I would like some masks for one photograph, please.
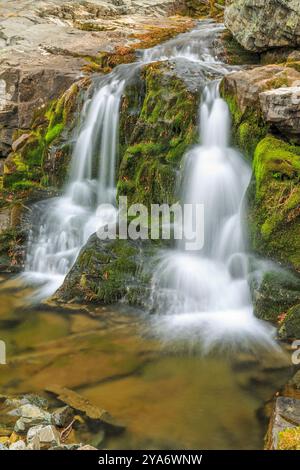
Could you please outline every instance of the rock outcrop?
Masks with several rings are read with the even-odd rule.
[[[252,51],[264,51],[271,48],[284,47],[297,48],[300,44],[300,5],[298,0],[229,0],[226,2],[225,17],[225,24],[239,43],[246,49]]]
[[[112,52],[117,48],[127,47],[140,43],[139,39],[147,39],[147,34],[159,41],[161,36],[167,35],[175,25],[191,25],[190,19],[165,17],[184,10],[185,2],[178,0],[148,0],[134,1],[113,0],[109,2],[97,0],[71,2],[58,0],[51,1],[43,0],[27,2],[22,0],[14,3],[10,2],[1,6],[0,16],[0,158],[6,157],[11,150],[11,146],[16,137],[16,131],[25,131],[29,129],[36,109],[59,97],[72,83],[80,78],[85,71],[99,66],[100,52]]]

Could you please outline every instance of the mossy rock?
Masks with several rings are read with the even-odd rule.
[[[294,268],[298,271],[300,270],[300,184],[300,147],[289,144],[278,138],[268,134],[256,147],[253,164],[253,179],[248,192],[249,206],[249,223],[252,246],[255,251]]]
[[[299,302],[300,294],[300,277],[290,271],[280,270],[274,270],[272,271],[266,272],[260,280],[255,279],[250,282],[250,286],[253,302],[255,314],[257,317],[277,324],[281,316],[290,308]]]
[[[300,304],[298,304],[289,309],[282,322],[279,331],[279,336],[283,339],[299,339],[300,337]]]
[[[233,95],[225,88],[224,81],[221,82],[220,91],[221,95],[228,104],[232,120],[232,133],[233,143],[240,149],[241,149],[249,161],[252,161],[257,144],[268,134],[269,127],[263,120],[259,107],[248,107],[244,110],[241,110],[238,103],[237,97]]]
[[[141,203],[148,206],[152,203],[173,203],[176,199],[177,172],[180,166],[181,160],[187,148],[197,140],[197,125],[198,96],[189,91],[183,81],[174,74],[166,63],[155,63],[144,67],[140,78],[126,90],[121,110],[120,131],[120,148],[121,160],[118,181],[118,196],[128,196],[128,204]]]
[[[77,302],[93,302],[105,304],[111,304],[116,303],[122,299],[130,304],[139,305],[144,301],[141,297],[145,297],[145,291],[149,285],[150,277],[142,269],[143,260],[150,257],[153,249],[150,241],[139,241],[117,239],[113,240],[100,240],[94,233],[81,251],[76,262],[64,281],[64,283],[54,296],[54,300],[62,301],[64,302],[73,300]]]
[[[9,155],[4,164],[3,179],[3,190],[15,192],[21,190],[41,187],[54,186],[58,186],[65,179],[66,173],[66,158],[60,168],[57,163],[52,169],[49,163],[49,155],[55,146],[56,151],[60,146],[65,145],[63,137],[65,132],[65,139],[67,134],[72,128],[77,108],[78,98],[80,90],[85,86],[84,80],[73,84],[61,97],[56,100],[51,101],[48,105],[36,110],[33,119],[29,135],[23,142],[20,138],[22,134],[18,133],[17,137],[22,143],[16,150]],[[70,159],[71,152],[69,147],[68,160]]]

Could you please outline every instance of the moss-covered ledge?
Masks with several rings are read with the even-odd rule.
[[[188,147],[197,141],[197,120],[199,99],[197,94],[191,92],[179,77],[171,69],[168,63],[155,63],[144,67],[139,78],[127,88],[122,105],[120,127],[120,155],[121,159],[118,180],[118,195],[127,196],[129,204],[140,203],[147,205],[154,203],[173,203],[176,199],[177,172],[184,154]]]
[[[251,235],[252,245],[255,251],[263,256],[267,256],[286,265],[293,267],[296,271],[300,271],[300,180],[300,147],[288,143],[269,134],[259,142],[255,151],[253,165],[253,178],[248,192],[249,208],[249,226]]]

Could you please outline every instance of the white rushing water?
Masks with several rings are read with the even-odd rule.
[[[254,316],[247,276],[248,272],[248,261],[247,246],[243,221],[243,206],[244,196],[251,177],[251,169],[239,152],[229,147],[231,122],[228,107],[224,100],[219,97],[219,82],[210,82],[203,91],[200,112],[200,143],[187,153],[185,157],[181,200],[182,204],[204,204],[204,247],[198,252],[186,251],[186,239],[178,241],[176,249],[160,253],[161,260],[153,277],[152,309],[164,315],[154,319],[153,324],[158,334],[167,340],[186,339],[200,343],[206,351],[229,342],[232,346],[236,344],[249,348],[259,344],[265,348],[275,347],[271,327]],[[185,223],[191,225],[189,218],[184,218]]]
[[[251,175],[251,170],[240,154],[230,146],[230,118],[227,105],[219,96],[217,80],[231,69],[215,57],[213,42],[223,27],[210,22],[202,22],[195,31],[181,35],[166,43],[143,52],[135,65],[121,66],[101,80],[91,100],[85,107],[72,158],[70,175],[63,196],[37,204],[35,215],[38,222],[29,239],[25,278],[40,285],[35,298],[40,300],[52,294],[60,286],[76,259],[81,248],[92,234],[102,225],[115,221],[117,209],[97,211],[98,204],[115,203],[116,189],[116,172],[118,157],[118,135],[120,103],[127,79],[143,64],[159,60],[185,61],[194,65],[207,82],[202,94],[199,135],[200,144],[191,149],[185,156],[182,179],[181,203],[204,204],[205,216],[204,234],[205,240],[204,248],[199,252],[185,252],[185,240],[178,242],[175,249],[160,253],[161,259],[152,281],[152,308],[158,315],[154,316],[153,327],[161,337],[169,339],[180,338],[200,341],[207,350],[224,341],[249,343],[258,342],[267,346],[274,345],[271,328],[254,317],[247,280],[248,262],[246,239],[242,222],[243,200]]]
[[[89,105],[77,138],[73,153],[70,176],[63,196],[46,201],[37,205],[36,212],[39,222],[36,233],[30,233],[25,278],[41,285],[36,294],[35,299],[40,300],[50,296],[61,284],[77,257],[80,250],[87,240],[100,226],[115,220],[117,211],[109,210],[97,211],[97,207],[101,204],[115,204],[116,190],[115,186],[118,148],[119,107],[125,83],[125,79],[117,73],[102,81],[100,88],[95,93]]]

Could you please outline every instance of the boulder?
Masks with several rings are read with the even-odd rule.
[[[225,24],[239,43],[246,49],[252,51],[263,51],[277,47],[284,47],[297,48],[300,44],[300,4],[298,0],[227,0],[224,17]]]
[[[300,137],[300,86],[284,87],[263,92],[259,94],[260,104],[263,116],[266,123],[275,127],[281,132],[289,137],[299,141]]]
[[[134,305],[141,305],[145,298],[145,291],[149,285],[149,277],[141,268],[143,260],[152,253],[153,247],[150,240],[100,240],[95,233],[90,238],[87,243],[82,249],[75,263],[65,279],[64,283],[54,295],[52,299],[58,302],[74,301],[77,302],[98,302],[106,304],[116,303],[122,299],[128,303]]]

